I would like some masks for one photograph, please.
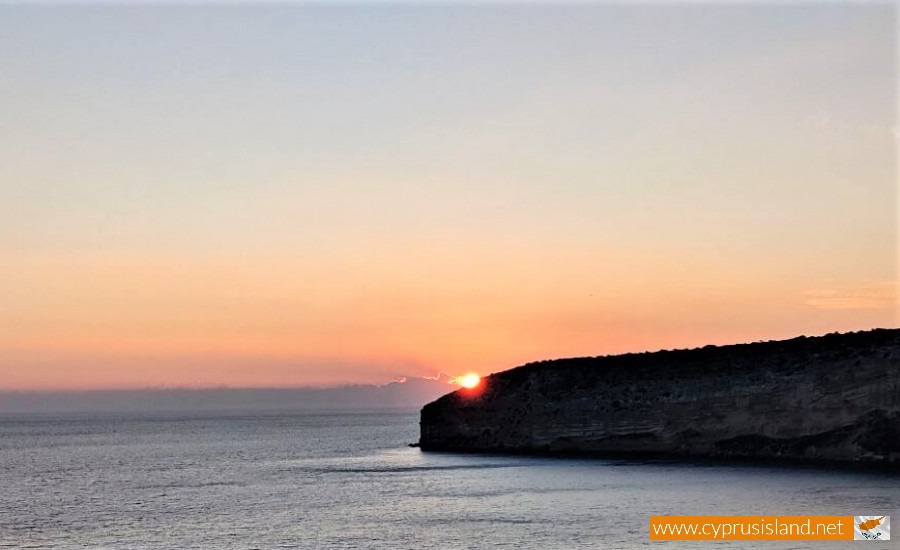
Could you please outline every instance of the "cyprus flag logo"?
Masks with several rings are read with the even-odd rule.
[[[890,540],[890,516],[854,516],[854,540]]]

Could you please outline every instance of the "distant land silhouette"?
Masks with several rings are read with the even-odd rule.
[[[382,385],[349,385],[321,388],[283,388],[135,389],[78,391],[0,391],[0,414],[20,413],[125,412],[166,412],[331,410],[418,409],[424,404],[455,389],[444,379],[411,378]]]

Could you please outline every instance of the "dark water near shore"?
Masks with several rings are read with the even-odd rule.
[[[326,548],[439,549],[478,548],[554,549],[659,547],[706,548],[724,543],[652,543],[647,539],[649,515],[796,514],[836,515],[895,514],[900,506],[900,478],[895,474],[835,469],[715,464],[427,454],[405,446],[418,438],[417,413],[240,415],[232,414],[117,416],[0,416],[0,548],[216,549]],[[743,542],[723,545],[738,548],[840,548],[842,543]],[[894,541],[873,547],[889,547]]]

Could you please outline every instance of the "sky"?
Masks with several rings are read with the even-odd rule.
[[[228,6],[1,5],[0,14],[0,390],[316,386],[355,383],[381,384],[408,377],[497,372],[532,360],[754,341],[898,325],[896,293],[896,9],[893,4],[826,4],[509,6],[380,4]]]

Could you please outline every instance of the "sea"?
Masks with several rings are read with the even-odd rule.
[[[848,468],[650,460],[618,460],[426,453],[407,445],[419,439],[417,411],[383,412],[278,412],[266,413],[10,415],[0,416],[0,548],[116,549],[499,549],[722,548],[860,548],[855,542],[650,542],[649,515],[890,515],[900,509],[900,478],[897,474]],[[893,548],[893,542],[869,543],[872,548]]]

